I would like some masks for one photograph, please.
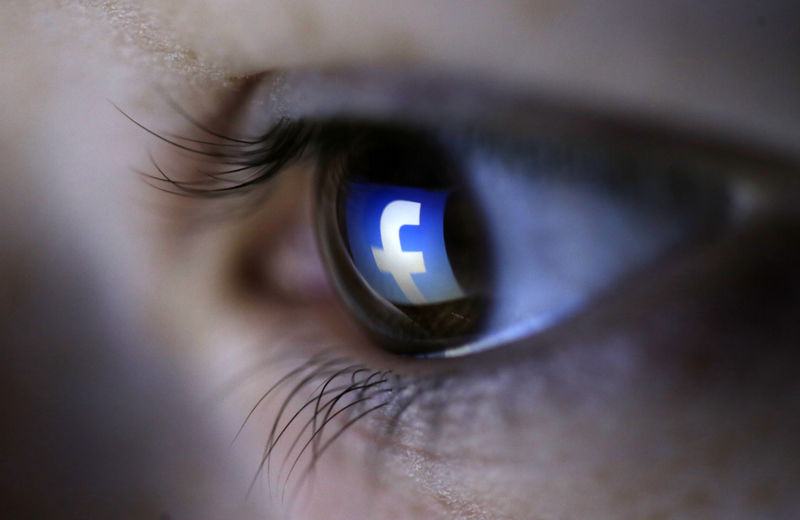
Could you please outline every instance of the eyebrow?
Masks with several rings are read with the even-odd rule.
[[[168,71],[185,78],[219,80],[226,79],[227,75],[219,65],[202,60],[196,50],[187,45],[167,22],[160,11],[151,9],[141,3],[131,3],[120,0],[111,0],[100,2],[89,0],[74,0],[61,4],[62,9],[70,11],[91,23],[109,28],[115,36],[119,51],[134,49],[135,53],[125,54],[154,72]]]

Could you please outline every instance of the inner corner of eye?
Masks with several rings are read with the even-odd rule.
[[[482,140],[471,132],[468,138],[404,126],[361,123],[329,126],[330,142],[321,148],[317,230],[331,277],[346,306],[383,347],[396,353],[417,356],[454,356],[490,348],[511,339],[541,331],[569,315],[622,276],[644,266],[691,236],[699,219],[708,218],[709,197],[699,189],[674,190],[675,178],[655,179],[634,162],[613,160],[607,152],[587,157],[568,146],[540,141],[507,147],[493,137]]]

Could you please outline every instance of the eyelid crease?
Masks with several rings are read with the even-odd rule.
[[[677,113],[647,113],[619,104],[600,104],[584,99],[565,97],[561,93],[457,74],[445,74],[414,68],[352,66],[329,70],[303,69],[274,72],[269,76],[268,99],[289,117],[321,120],[343,118],[355,118],[369,120],[399,120],[424,126],[437,126],[444,122],[460,125],[477,123],[515,132],[540,128],[551,137],[612,140],[640,146],[650,146],[657,141],[661,148],[690,149],[747,162],[768,163],[792,169],[800,168],[800,160],[795,147],[787,147],[745,136],[725,127],[706,122],[680,118]]]

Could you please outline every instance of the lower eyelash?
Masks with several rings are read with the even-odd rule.
[[[279,452],[284,454],[275,477],[282,486],[280,496],[283,501],[292,476],[296,476],[290,502],[292,502],[312,473],[321,457],[335,441],[352,426],[374,412],[389,405],[398,389],[390,371],[376,371],[358,364],[352,364],[346,358],[330,356],[327,352],[323,352],[288,372],[261,396],[251,410],[237,433],[237,438],[255,412],[272,394],[294,383],[283,398],[268,435],[261,458],[250,485],[248,495],[262,476],[266,476],[267,482],[271,484],[273,460]],[[290,444],[287,437],[293,426],[299,428]],[[297,475],[303,455],[308,455],[304,470]],[[276,449],[283,440],[282,446],[288,445],[287,449]],[[302,392],[311,387],[309,393]],[[325,438],[330,429],[332,433]]]

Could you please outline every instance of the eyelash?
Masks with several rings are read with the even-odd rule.
[[[250,484],[249,494],[262,474],[266,473],[269,482],[272,461],[277,446],[292,425],[302,426],[287,449],[283,451],[284,457],[280,464],[277,477],[280,481],[288,462],[292,462],[283,478],[282,501],[290,479],[304,454],[310,449],[311,457],[305,470],[297,477],[295,493],[299,492],[321,456],[336,440],[354,424],[374,412],[391,404],[393,396],[399,389],[392,377],[391,371],[376,371],[359,364],[352,364],[347,358],[336,357],[327,351],[313,357],[287,373],[263,394],[252,408],[237,432],[234,443],[253,415],[269,396],[294,382],[281,404],[271,427],[260,462]],[[331,424],[341,414],[340,425],[323,443],[324,436]],[[309,387],[314,387],[300,403],[292,404],[303,389]],[[310,409],[310,415],[302,424],[302,413]],[[286,411],[294,408],[294,413]]]
[[[281,118],[263,134],[253,139],[236,138],[212,131],[189,116],[179,107],[174,108],[202,134],[217,141],[161,134],[139,122],[119,107],[113,105],[121,114],[141,129],[180,152],[184,152],[203,159],[205,165],[219,168],[216,172],[198,170],[194,173],[206,178],[201,180],[184,180],[166,171],[151,153],[150,158],[153,167],[158,175],[141,170],[136,171],[157,189],[180,195],[202,198],[218,198],[243,193],[275,177],[294,161],[300,158],[315,135],[315,126],[305,121],[286,118]]]

